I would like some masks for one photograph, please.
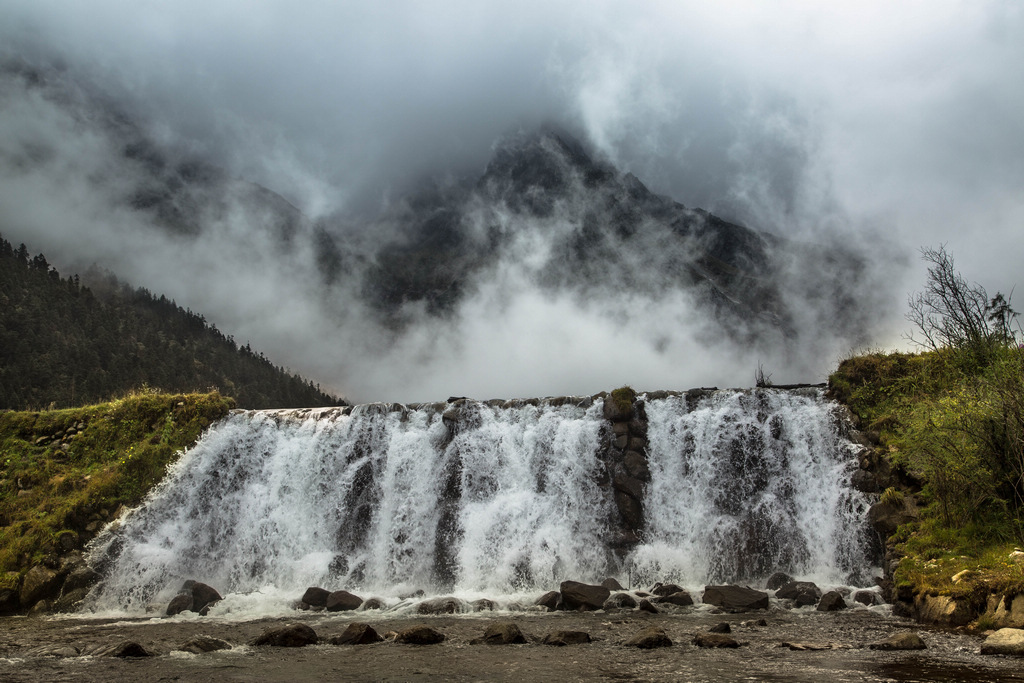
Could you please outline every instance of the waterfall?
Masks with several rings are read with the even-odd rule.
[[[279,591],[296,597],[311,584],[391,597],[415,590],[501,595],[546,590],[566,579],[598,581],[609,575],[697,583],[759,577],[777,569],[836,582],[865,566],[866,498],[848,486],[854,462],[851,445],[840,437],[829,405],[816,393],[722,391],[697,400],[678,395],[646,401],[650,478],[644,494],[645,525],[638,544],[624,549],[609,542],[621,522],[612,499],[605,456],[613,441],[600,398],[418,405],[374,404],[345,409],[290,411],[237,411],[213,428],[175,463],[146,501],[94,541],[91,558],[106,577],[91,597],[93,608],[135,611],[169,598],[186,578],[196,579],[235,594]]]

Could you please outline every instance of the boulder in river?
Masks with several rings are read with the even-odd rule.
[[[636,608],[638,604],[636,599],[628,593],[620,592],[612,595],[604,602],[604,609],[614,609],[618,608],[623,609],[631,609]]]
[[[426,625],[416,625],[398,632],[395,637],[395,643],[423,645],[437,644],[442,642],[446,639],[444,634]]]
[[[491,624],[487,627],[481,642],[488,644],[504,645],[511,644],[522,644],[526,643],[526,638],[515,623],[508,621],[500,621]]]
[[[586,584],[574,581],[563,581],[560,585],[560,592],[564,610],[595,610],[602,609],[605,602],[610,597],[610,591],[603,586]]]
[[[590,643],[592,639],[588,633],[583,631],[564,630],[549,633],[543,638],[542,643],[547,645],[564,646]]]
[[[793,581],[792,577],[783,572],[776,572],[769,577],[766,583],[766,590],[776,590]]]
[[[881,641],[870,643],[868,647],[873,650],[893,651],[900,650],[919,650],[926,649],[926,645],[917,633],[907,631],[907,632],[896,633]]]
[[[347,591],[339,590],[330,593],[325,602],[325,609],[330,612],[345,611],[357,610],[362,605],[363,599]]]
[[[987,637],[981,646],[981,655],[1003,655],[1024,656],[1024,629],[1008,628],[1002,628]]]
[[[709,585],[705,587],[702,600],[705,604],[709,604],[735,611],[745,611],[759,609],[768,609],[769,601],[767,593],[749,588],[735,585]]]
[[[360,645],[376,643],[384,640],[370,624],[358,622],[352,622],[342,634],[328,639],[328,643],[336,645]]]
[[[848,607],[842,594],[837,591],[829,591],[823,595],[818,603],[817,610],[826,612],[842,610]]]
[[[251,641],[249,645],[256,646],[299,647],[317,644],[319,639],[315,631],[307,624],[296,623],[270,629]]]
[[[641,631],[625,642],[623,645],[645,649],[649,649],[672,646],[672,642],[663,629],[659,627],[650,627]]]
[[[313,586],[315,587],[308,587],[301,598],[301,602],[313,607],[325,607],[327,599],[331,593],[323,588]]]
[[[227,649],[231,649],[232,645],[227,641],[207,635],[198,635],[191,638],[181,645],[178,650],[195,654],[200,654]]]
[[[678,592],[667,595],[657,599],[658,604],[670,604],[678,606],[692,606],[694,602],[692,597],[688,591],[683,590]]]
[[[739,643],[735,639],[724,633],[697,633],[692,640],[693,644],[699,647],[706,648],[739,648]]]

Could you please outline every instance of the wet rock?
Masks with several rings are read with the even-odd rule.
[[[536,600],[534,604],[544,606],[552,610],[556,610],[561,596],[558,591],[549,591]]]
[[[645,649],[649,649],[672,646],[672,642],[663,629],[659,627],[651,627],[641,631],[625,642],[623,645]]]
[[[301,599],[302,602],[313,607],[325,607],[327,599],[331,592],[319,587],[308,587]]]
[[[625,453],[623,460],[623,464],[629,476],[641,482],[649,482],[651,477],[650,471],[646,457],[640,453],[634,450],[630,450]],[[643,442],[635,443],[637,439],[631,438],[626,447],[638,446],[643,447]]]
[[[329,643],[335,645],[361,645],[381,642],[385,639],[377,633],[370,624],[359,622],[352,622],[342,634],[328,639]]]
[[[848,608],[848,606],[840,592],[836,591],[829,591],[823,595],[818,603],[817,611],[826,611],[824,612],[836,611]]]
[[[497,608],[497,604],[492,600],[482,598],[469,603],[474,612],[493,611]]]
[[[668,584],[657,584],[651,591],[652,595],[662,597],[685,591],[682,587],[672,583]]]
[[[721,622],[717,624],[709,629],[709,633],[727,634],[731,633],[731,628],[728,622]]]
[[[89,592],[89,588],[82,587],[69,591],[64,591],[60,597],[53,603],[53,611],[61,613],[67,613],[76,611]]]
[[[493,623],[486,628],[482,641],[483,643],[490,644],[504,645],[511,644],[522,644],[526,643],[526,638],[515,623],[506,621]]]
[[[137,642],[125,640],[113,645],[104,646],[90,652],[89,654],[99,657],[115,657],[119,658],[150,657],[156,654]]]
[[[231,649],[232,645],[227,641],[217,638],[205,635],[199,635],[191,638],[181,645],[178,649],[185,652],[196,654],[200,654],[227,649]]]
[[[19,600],[22,607],[31,607],[42,599],[55,593],[60,583],[60,576],[56,571],[42,565],[36,565],[27,572],[22,582],[19,595]]]
[[[565,581],[560,584],[561,601],[564,610],[594,610],[601,609],[610,595],[609,589],[599,585],[591,585],[573,581]]]
[[[620,591],[625,590],[617,580],[613,578],[609,577],[604,580],[600,585],[606,588],[610,591]]]
[[[72,570],[67,576],[63,585],[62,592],[67,592],[82,588],[89,588],[99,581],[102,577],[99,573],[87,565],[83,564]]]
[[[917,520],[916,515],[909,509],[905,500],[898,503],[887,503],[879,502],[871,506],[868,512],[869,522],[875,531],[885,538],[894,534],[896,530],[900,525]]]
[[[10,615],[16,613],[20,606],[20,601],[18,591],[13,588],[0,589],[0,616]]]
[[[948,596],[932,596],[925,594],[919,594],[914,597],[913,608],[914,615],[919,622],[947,626],[957,626],[966,625],[974,619],[975,615],[968,599],[960,599]]]
[[[804,606],[813,605],[818,602],[822,595],[820,588],[812,582],[800,581],[791,581],[779,588],[776,592],[776,598],[794,600],[797,606]]]
[[[604,604],[604,609],[632,609],[638,606],[637,600],[629,594],[624,592],[612,594]]]
[[[437,644],[442,642],[446,639],[444,634],[426,625],[417,625],[398,632],[395,637],[395,643],[423,645]]]
[[[562,630],[549,633],[542,639],[542,644],[557,646],[564,646],[590,643],[592,639],[588,633],[583,631]]]
[[[744,587],[730,585],[712,586],[706,586],[702,599],[704,603],[736,611],[745,611],[757,609],[768,609],[769,601],[767,593]]]
[[[30,649],[24,654],[30,657],[58,657],[62,658],[77,657],[81,652],[73,646],[65,644],[54,644],[52,645],[46,645]]]
[[[882,604],[882,600],[880,595],[877,592],[869,590],[858,590],[853,595],[853,600],[858,603],[868,606],[872,606]]]
[[[217,590],[204,583],[196,581],[186,581],[183,586],[183,590],[190,589],[193,599],[193,610],[202,614],[206,613],[208,607],[215,604],[223,599]]]
[[[335,591],[329,594],[325,603],[325,609],[330,612],[347,611],[356,610],[361,606],[363,602],[362,598],[343,590],[339,591]]]
[[[926,645],[917,633],[911,632],[903,632],[894,634],[883,640],[869,644],[868,647],[873,650],[919,650],[926,649]]]
[[[766,589],[771,590],[776,590],[789,583],[793,582],[792,577],[783,572],[776,572],[769,577],[766,583]]]
[[[382,610],[386,608],[386,603],[382,599],[374,597],[375,598],[370,598],[363,602],[360,608],[361,611],[372,610]]]
[[[28,617],[45,617],[53,611],[53,601],[45,599],[37,601],[28,612]]]
[[[1012,628],[1002,628],[987,637],[982,644],[980,651],[982,655],[1005,655],[1024,656],[1024,630]]]
[[[657,599],[658,604],[671,604],[679,606],[692,606],[694,602],[692,597],[688,591],[683,590]]]
[[[417,604],[416,611],[419,614],[452,614],[462,612],[462,602],[456,598],[452,597],[443,597],[423,601]]]
[[[822,642],[812,642],[802,641],[800,642],[784,642],[780,644],[780,647],[787,647],[791,650],[798,651],[817,651],[834,649],[834,645],[832,643]]]
[[[656,614],[661,613],[649,600],[645,599],[641,599],[638,605],[638,610],[649,613]]]
[[[704,648],[738,648],[740,643],[730,636],[723,633],[715,633],[699,633],[695,635],[692,641],[694,645]]]
[[[194,602],[192,593],[183,592],[178,594],[170,600],[165,611],[166,616],[173,616],[185,611],[192,611]]]
[[[297,623],[267,630],[261,635],[250,641],[250,645],[255,646],[298,647],[317,644],[319,640],[318,636],[312,628],[305,624]]]

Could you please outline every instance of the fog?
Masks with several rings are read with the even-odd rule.
[[[917,248],[945,243],[965,276],[996,292],[1014,288],[1024,247],[1024,51],[1024,9],[1010,2],[811,3],[583,2],[491,3],[181,2],[163,5],[102,0],[89,3],[0,0],[0,58],[50,69],[46,87],[33,89],[7,76],[0,85],[0,233],[43,253],[65,273],[96,263],[198,312],[243,344],[353,400],[435,400],[458,394],[483,398],[594,392],[628,383],[639,389],[750,385],[759,362],[780,382],[822,381],[840,357],[857,348],[903,346],[905,298],[925,280]],[[311,242],[299,240],[284,250],[232,180],[221,209],[199,211],[203,232],[187,239],[163,229],[122,201],[145,170],[121,154],[126,134],[151,140],[169,155],[199,158],[282,195],[313,223],[329,225],[354,249],[371,250],[388,235],[385,216],[427,176],[479,176],[502,135],[552,122],[575,132],[593,154],[639,177],[651,190],[756,229],[814,245],[838,245],[867,259],[862,276],[848,283],[853,304],[848,310],[817,310],[811,297],[793,307],[806,332],[793,340],[766,335],[756,345],[725,340],[683,291],[647,297],[610,288],[590,295],[538,289],[532,264],[546,244],[521,242],[480,278],[448,319],[419,314],[399,335],[374,319],[357,286],[342,281],[326,291],[314,272]],[[828,330],[828,316],[865,321],[857,335]],[[815,274],[799,263],[791,272],[796,290],[807,291]]]

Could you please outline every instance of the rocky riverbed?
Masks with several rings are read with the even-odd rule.
[[[497,612],[434,616],[387,612],[292,612],[283,617],[237,620],[188,613],[174,617],[125,619],[10,617],[2,619],[0,642],[0,681],[219,680],[223,681],[366,680],[456,680],[573,681],[577,680],[698,681],[741,680],[804,681],[1024,681],[1024,671],[1018,658],[979,654],[983,638],[961,631],[929,629],[891,615],[887,607],[855,608],[832,614],[808,609],[786,610],[774,607],[742,614],[726,614],[704,607],[678,613],[649,614],[635,610],[584,612]],[[354,622],[366,622],[383,635],[423,623],[445,635],[444,641],[434,645],[409,645],[389,640],[367,645],[324,645]],[[269,630],[297,622],[314,629],[321,643],[304,647],[253,646],[248,643]],[[513,622],[526,637],[525,644],[499,645],[479,643],[488,627],[501,622]],[[906,631],[919,634],[927,649],[906,651],[872,650],[869,645]],[[726,623],[737,647],[706,648],[695,645],[694,638]],[[625,644],[637,634],[652,627],[663,630],[672,645],[646,650]],[[563,630],[584,631],[593,639],[591,643],[558,647],[541,643],[546,634]],[[199,634],[221,639],[233,647],[201,654],[183,653],[181,646]],[[109,653],[127,641],[138,644],[152,656],[118,657]]]

